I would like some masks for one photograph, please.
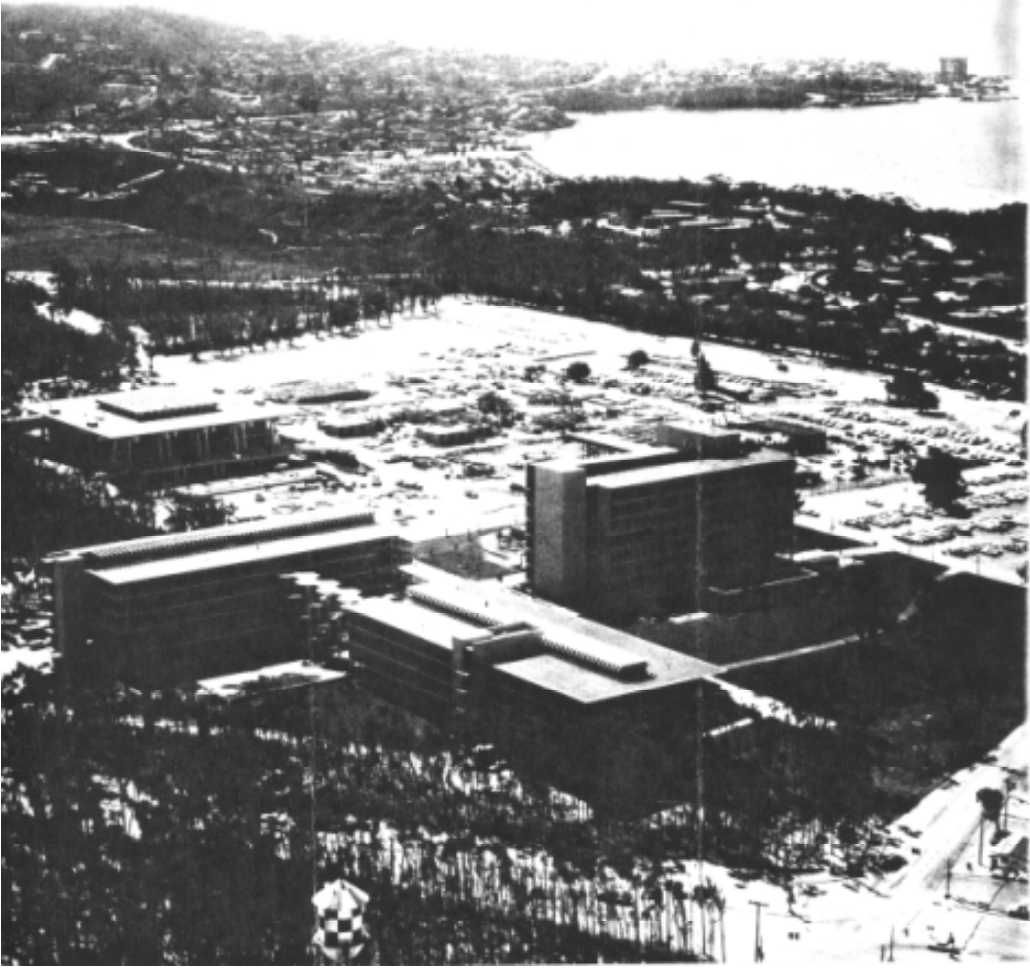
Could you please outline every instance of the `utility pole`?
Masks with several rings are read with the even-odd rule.
[[[950,900],[951,894],[951,881],[952,861],[950,856],[947,861],[946,874],[946,891],[945,898]]]
[[[764,953],[761,935],[761,908],[768,906],[766,903],[753,900],[748,902],[755,907],[756,911],[755,941],[754,954],[754,958],[755,962],[764,961]]]
[[[702,679],[697,681],[697,714],[696,783],[697,788],[696,803],[696,845],[698,861],[698,882],[703,886],[704,862],[704,709],[704,684]]]

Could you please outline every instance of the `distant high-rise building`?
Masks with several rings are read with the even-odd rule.
[[[950,57],[940,58],[939,82],[948,84],[955,83],[964,83],[968,78],[968,58]]]

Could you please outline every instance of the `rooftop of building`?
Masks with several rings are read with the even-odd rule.
[[[64,550],[53,554],[50,558],[83,557],[112,564],[159,558],[191,556],[207,550],[249,543],[267,543],[304,534],[332,532],[374,523],[374,516],[371,511],[358,507],[314,511],[292,515],[286,520],[267,520],[200,529],[183,533],[166,534]]]
[[[607,449],[619,454],[633,454],[647,452],[650,448],[645,445],[608,433],[592,431],[577,431],[573,430],[565,434],[568,440],[603,449]]]
[[[778,453],[761,451],[744,457],[725,459],[715,459],[688,461],[650,466],[622,471],[598,477],[590,481],[593,486],[611,490],[662,482],[726,474],[741,470],[778,464],[794,466],[794,459]]]
[[[207,398],[163,388],[159,390],[139,390],[99,396],[87,396],[48,401],[27,409],[47,419],[103,439],[116,440],[254,422],[274,421],[295,414],[295,409],[277,404],[238,398]]]
[[[561,694],[579,703],[595,703],[706,678],[718,673],[720,668],[695,657],[677,652],[582,617],[569,610],[514,591],[498,583],[465,581],[417,561],[407,568],[408,572],[425,583],[417,587],[455,606],[465,609],[470,616],[488,616],[501,623],[527,623],[536,629],[551,643],[564,644],[593,654],[603,665],[607,656],[615,664],[629,660],[646,662],[649,678],[639,681],[626,681],[600,669],[589,668],[558,652],[550,650],[537,656],[498,664],[497,668],[532,685]]]
[[[739,431],[728,427],[709,424],[699,424],[688,421],[666,421],[663,426],[680,432],[715,438],[739,438]]]
[[[589,478],[600,475],[609,475],[623,468],[629,469],[644,466],[648,467],[688,460],[688,456],[682,451],[675,448],[645,445],[634,445],[633,449],[625,448],[620,452],[587,458],[578,458],[570,456],[539,462],[533,466],[561,473],[583,472]]]
[[[363,615],[410,635],[419,638],[448,652],[453,651],[454,638],[467,638],[482,632],[482,628],[453,616],[424,607],[411,599],[371,598],[349,607],[347,611],[352,614]]]
[[[398,537],[395,529],[374,524],[349,529],[310,534],[304,534],[268,541],[257,540],[251,543],[203,550],[187,556],[153,559],[106,566],[101,563],[90,572],[108,585],[123,586],[275,560]]]
[[[776,417],[778,418],[766,418],[741,422],[737,426],[738,430],[758,430],[768,432],[782,432],[786,434],[806,436],[825,436],[826,432],[824,428],[810,426],[800,422]]]

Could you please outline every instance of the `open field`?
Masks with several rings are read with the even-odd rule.
[[[859,414],[867,423],[842,421],[846,429],[831,428],[831,454],[801,463],[818,470],[826,482],[825,492],[805,498],[805,514],[822,526],[861,540],[1008,581],[1017,581],[1015,569],[1026,556],[1017,550],[990,551],[994,544],[1026,538],[1025,504],[1015,498],[1026,465],[1015,455],[1027,408],[934,386],[941,399],[939,414],[926,415],[887,406],[882,376],[837,368],[798,355],[784,358],[724,345],[705,346],[705,353],[726,388],[750,388],[758,403],[727,403],[723,412],[705,413],[693,388],[693,360],[688,339],[653,337],[598,323],[526,309],[494,306],[446,298],[435,315],[396,318],[391,328],[369,328],[354,339],[303,337],[293,347],[220,358],[208,353],[198,365],[183,356],[156,359],[156,375],[163,381],[224,393],[255,392],[299,380],[352,381],[375,392],[370,401],[344,408],[349,412],[374,411],[380,407],[447,401],[474,411],[479,395],[489,390],[517,396],[533,386],[522,382],[524,368],[542,362],[553,388],[572,359],[580,359],[591,367],[591,382],[582,386],[565,384],[582,397],[588,427],[651,441],[657,421],[682,419],[711,424],[789,412],[817,425],[833,413]],[[438,533],[493,521],[497,527],[519,522],[522,502],[508,485],[521,483],[525,461],[556,456],[575,445],[561,443],[559,435],[528,434],[517,427],[487,441],[486,452],[498,471],[484,481],[454,481],[446,467],[449,451],[419,442],[412,428],[384,437],[345,442],[381,478],[372,505],[390,517],[424,520],[431,513]],[[945,545],[899,540],[898,535],[949,522],[928,515],[921,494],[904,472],[882,473],[873,468],[860,489],[852,486],[852,467],[870,427],[889,430],[898,441],[951,446],[988,466],[967,473],[971,495],[985,500],[968,521],[950,523],[964,530]],[[285,434],[315,446],[330,442],[315,425],[333,407],[307,407]],[[635,349],[645,349],[654,361],[639,378],[649,385],[646,397],[633,393],[624,360]],[[887,515],[912,508],[919,516],[888,527],[852,527],[844,522],[864,516]],[[421,490],[397,485],[412,476],[411,465],[391,462],[392,455],[438,457],[442,466],[413,472]],[[995,518],[1007,514],[1013,519],[997,542],[989,532]],[[1012,492],[1010,509],[989,507],[990,495]],[[983,554],[960,552],[964,544],[989,548]],[[378,496],[388,493],[398,495],[393,504]],[[374,488],[366,483],[358,493],[371,495]],[[1000,474],[1016,480],[989,483]],[[519,403],[529,416],[538,408]]]

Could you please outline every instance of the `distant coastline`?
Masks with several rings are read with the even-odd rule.
[[[1022,121],[1017,100],[970,103],[951,97],[876,105],[876,111],[849,107],[833,110],[813,105],[811,109],[756,108],[682,110],[660,105],[631,111],[573,113],[574,127],[524,136],[533,158],[562,178],[637,178],[698,181],[717,174],[734,181],[789,187],[797,186],[905,200],[917,207],[973,212],[1025,201]]]

